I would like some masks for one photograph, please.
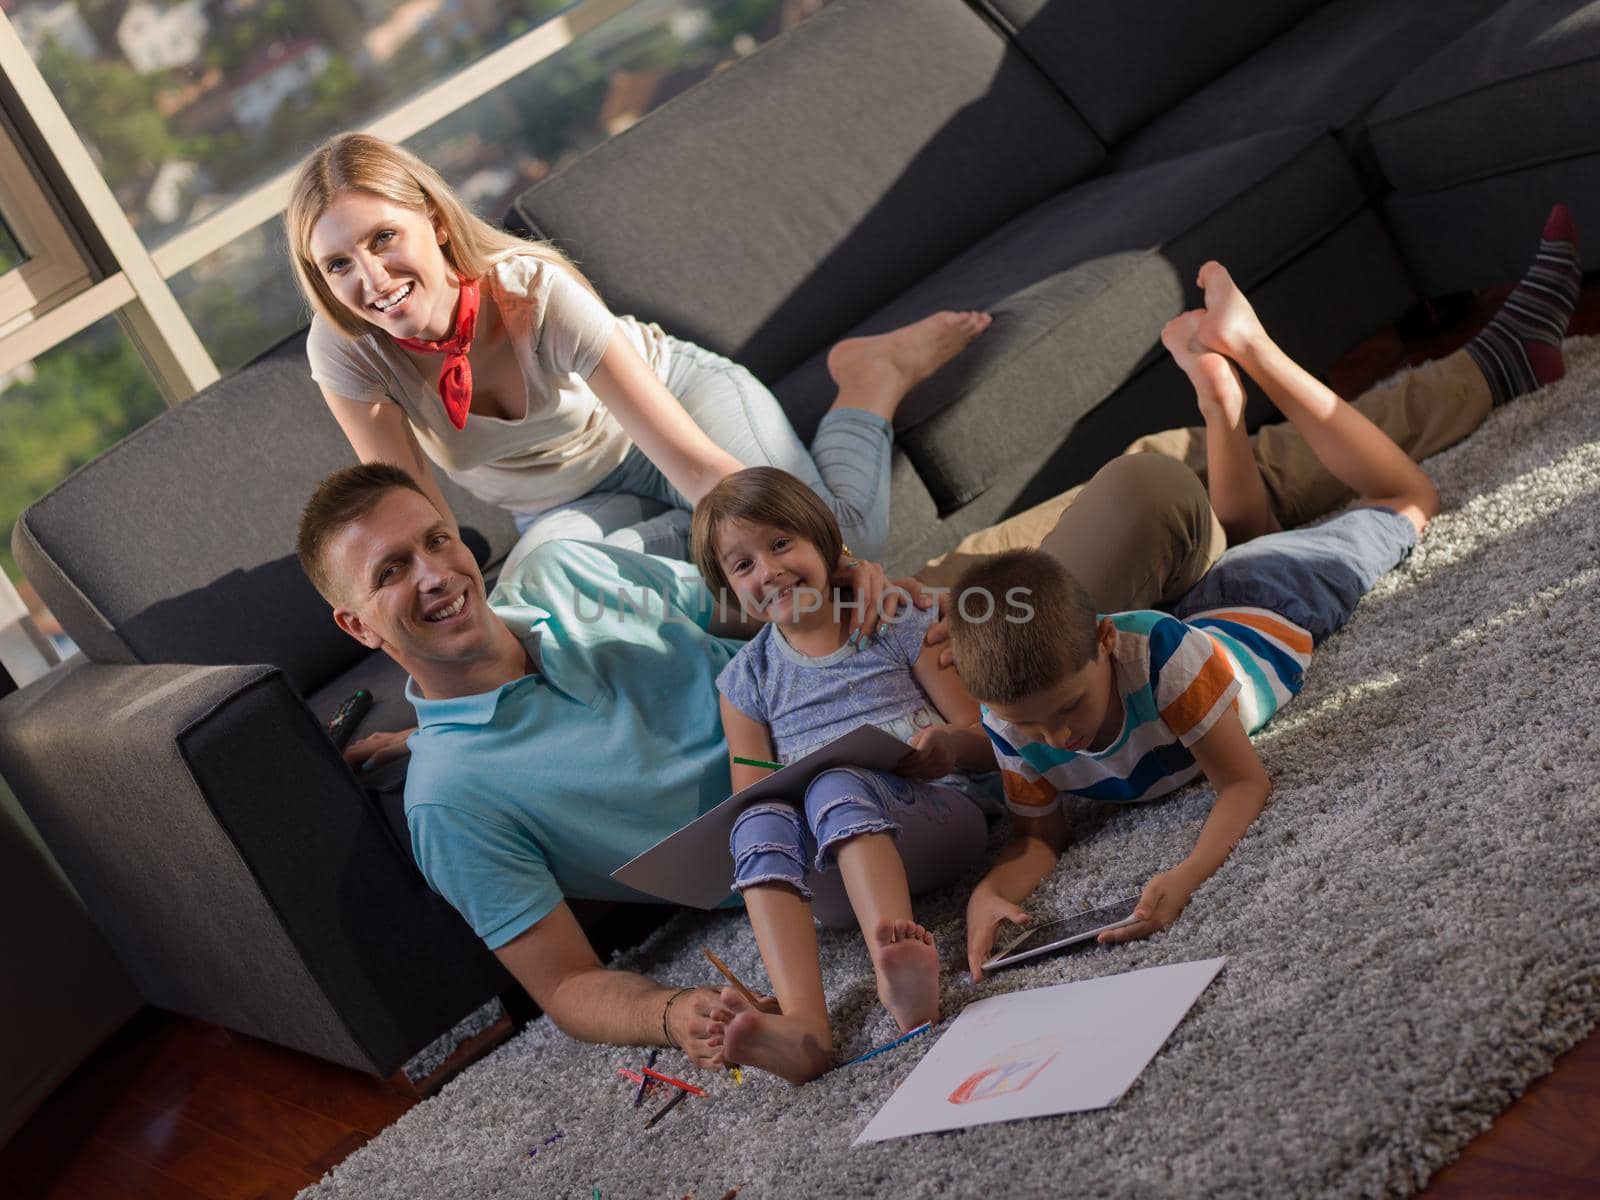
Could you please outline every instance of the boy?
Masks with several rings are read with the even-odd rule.
[[[1163,342],[1194,385],[1207,430],[1207,485],[1213,507],[1235,545],[1174,608],[1175,617],[1148,610],[1097,617],[1091,599],[1056,560],[1036,550],[1009,553],[968,568],[953,589],[957,598],[974,589],[1002,598],[1028,588],[1029,621],[965,619],[963,609],[1006,613],[998,604],[952,604],[950,638],[957,668],[970,693],[981,702],[1014,819],[1014,836],[970,899],[967,914],[969,968],[979,980],[1000,920],[1029,921],[1019,904],[1049,874],[1067,840],[1061,793],[1115,802],[1145,801],[1165,795],[1203,773],[1216,790],[1216,800],[1190,855],[1146,884],[1130,925],[1100,935],[1102,943],[1145,937],[1176,920],[1193,892],[1213,873],[1263,809],[1271,783],[1249,739],[1298,689],[1313,646],[1346,623],[1361,595],[1406,555],[1440,505],[1436,489],[1417,465],[1373,424],[1294,363],[1267,335],[1251,306],[1219,263],[1210,262],[1198,273],[1206,308],[1178,316],[1163,329]],[[1258,383],[1331,472],[1361,497],[1360,506],[1313,528],[1280,533],[1242,424],[1245,397],[1234,364]]]

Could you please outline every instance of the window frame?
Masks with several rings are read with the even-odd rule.
[[[0,112],[0,215],[26,257],[23,262],[0,275],[0,331],[12,331],[90,286],[93,270],[41,183],[37,169],[21,147],[20,139],[10,121]]]

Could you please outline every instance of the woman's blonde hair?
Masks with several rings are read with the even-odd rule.
[[[362,191],[422,212],[448,235],[441,249],[447,263],[459,280],[477,280],[486,275],[495,260],[508,252],[524,253],[567,270],[592,293],[595,289],[566,255],[549,244],[517,238],[472,213],[442,176],[412,153],[381,138],[362,133],[343,133],[330,138],[308,156],[294,179],[284,219],[295,277],[308,303],[318,315],[347,336],[358,337],[374,329],[335,299],[310,251],[312,229],[342,191]]]

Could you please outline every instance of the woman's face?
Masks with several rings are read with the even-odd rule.
[[[452,335],[459,287],[440,249],[447,235],[433,224],[424,211],[396,203],[367,191],[341,191],[312,228],[309,245],[312,261],[335,298],[361,320],[397,338],[445,339]]]

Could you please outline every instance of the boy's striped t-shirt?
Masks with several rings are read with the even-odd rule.
[[[1189,748],[1209,731],[1226,711],[1235,705],[1246,733],[1260,729],[1299,689],[1312,652],[1312,636],[1300,626],[1269,610],[1237,607],[1193,614],[1186,622],[1160,612],[1139,610],[1110,615],[1117,634],[1111,651],[1114,677],[1124,710],[1122,734],[1105,750],[1074,752],[1025,739],[1010,724],[985,708],[982,719],[995,750],[1011,812],[1037,818],[1057,809],[1062,792],[1104,801],[1127,802],[1150,800],[1173,791],[1196,776],[1200,769]]]

